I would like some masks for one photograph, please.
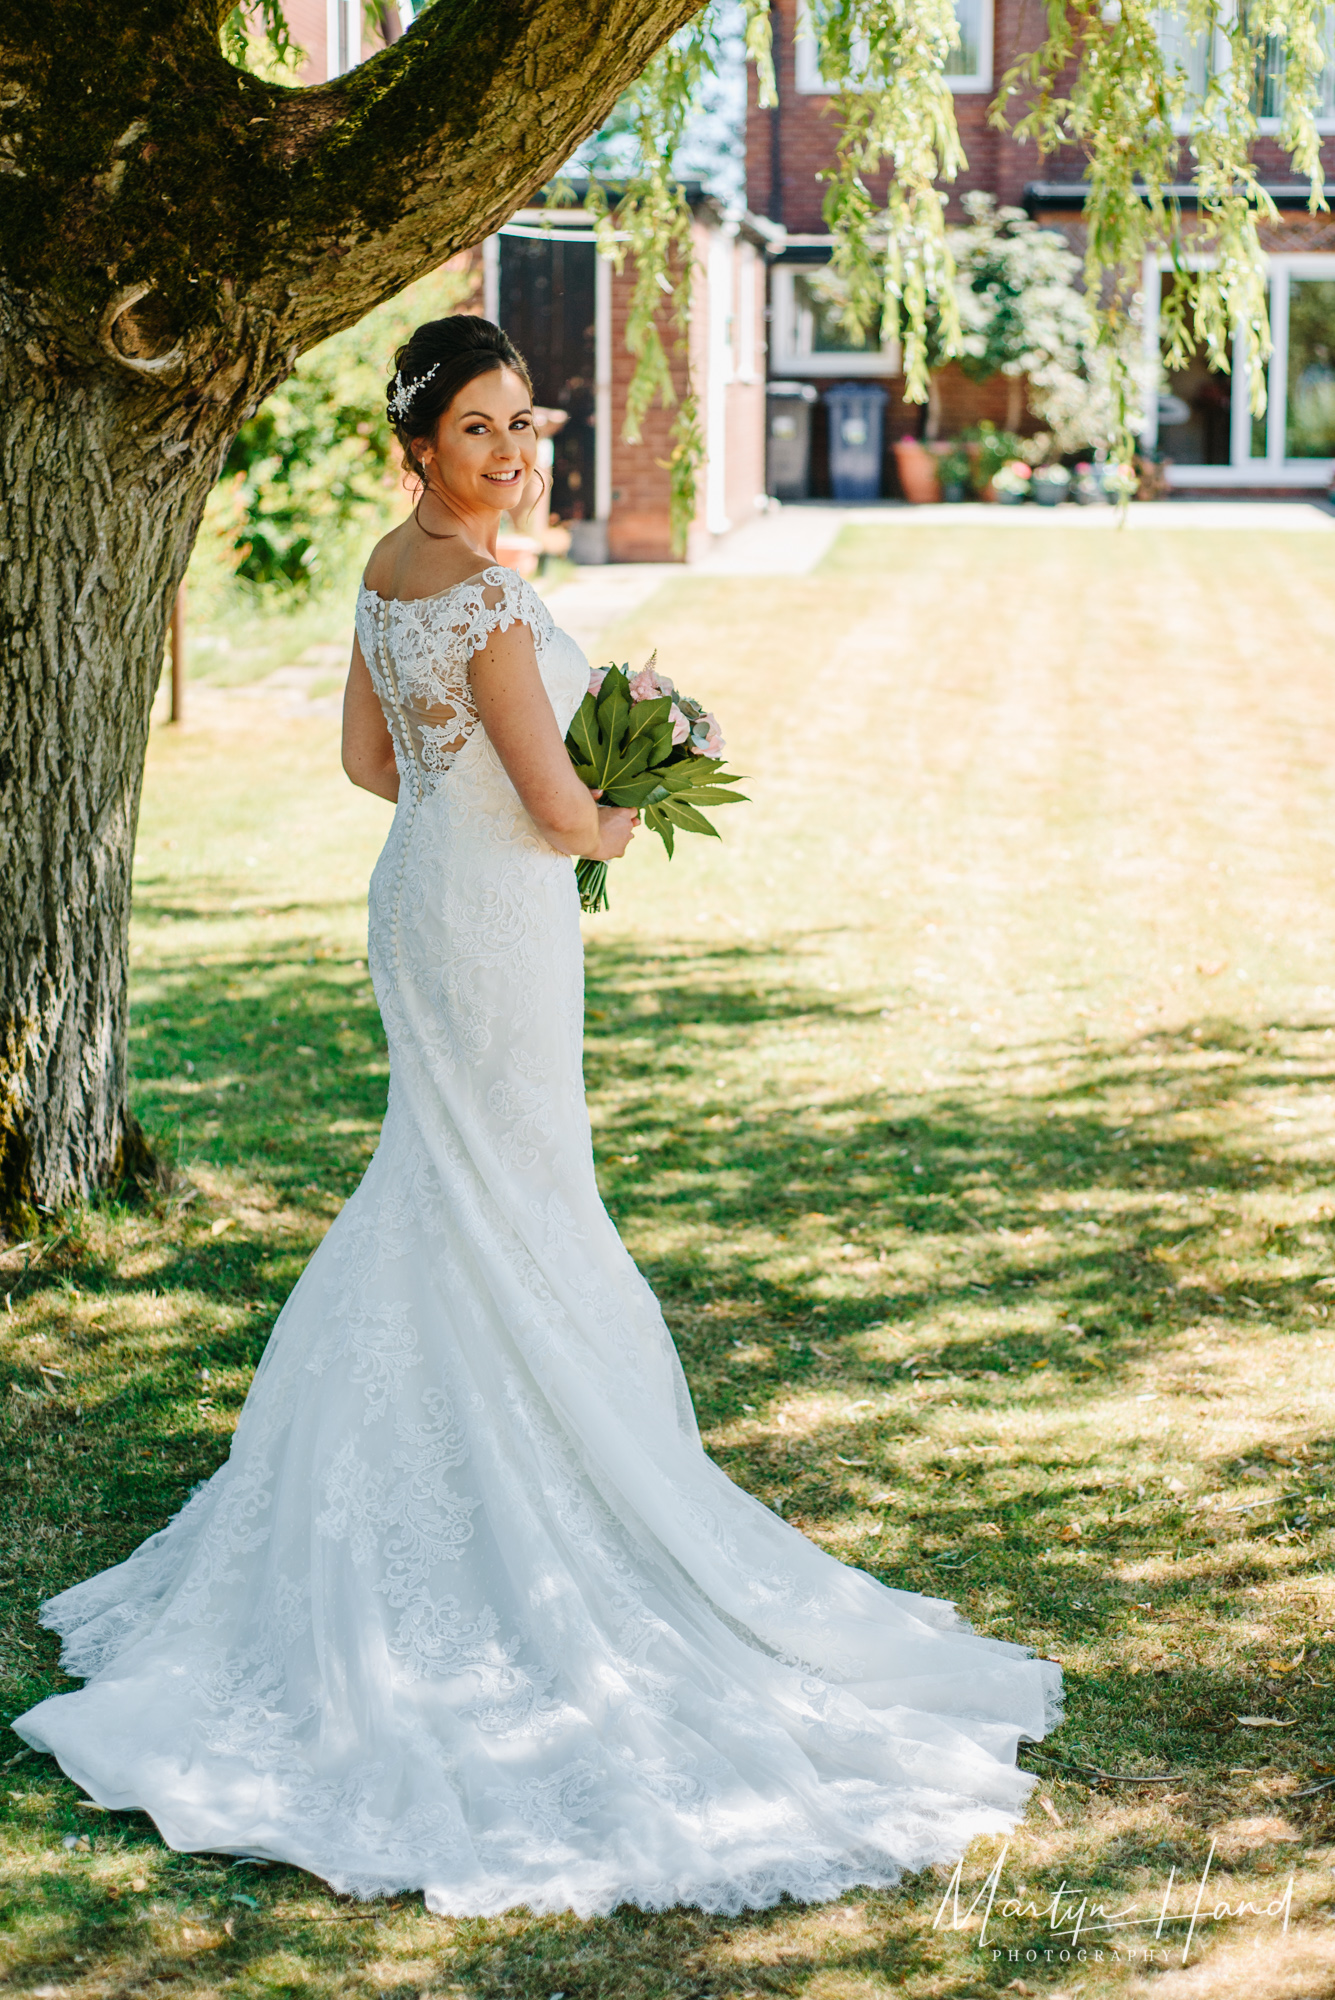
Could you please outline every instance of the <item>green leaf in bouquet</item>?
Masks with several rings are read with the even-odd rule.
[[[608,670],[596,699],[601,722],[605,731],[619,735],[629,718],[633,706],[629,691],[629,685],[625,669],[613,667]]]
[[[581,765],[595,769],[605,741],[596,704],[592,693],[586,693],[567,732],[567,744],[578,757],[577,768]]]
[[[674,831],[671,821],[667,819],[661,806],[657,805],[650,805],[645,807],[643,814],[645,824],[662,839],[669,858],[674,854]]]
[[[665,789],[658,781],[658,774],[652,770],[641,775],[619,780],[604,795],[605,802],[619,806],[642,809],[648,805],[668,796]]]
[[[674,794],[688,789],[699,780],[699,774],[690,769],[690,759],[659,766],[657,775],[669,793]]]
[[[669,742],[671,738],[670,712],[672,704],[670,697],[659,697],[632,704],[629,732],[631,740],[646,733],[655,738],[661,733],[663,725],[667,724]]]
[[[677,795],[666,800],[661,807],[655,809],[682,829],[718,838],[717,829],[697,810]]]
[[[708,806],[734,802],[749,802],[747,795],[714,785],[705,785],[691,787],[688,791],[676,793],[676,797],[685,799],[698,806]]]

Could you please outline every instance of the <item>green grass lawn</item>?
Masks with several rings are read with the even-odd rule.
[[[1003,1991],[1300,2000],[1335,1994],[1335,1788],[1312,1791],[1335,1773],[1335,1187],[1335,569],[1318,535],[923,526],[887,519],[846,534],[810,578],[677,578],[606,642],[619,660],[647,655],[717,710],[755,803],[722,811],[723,842],[682,841],[672,864],[646,836],[612,878],[612,914],[589,920],[587,1070],[603,1186],[621,1230],[666,1304],[714,1457],[822,1545],[891,1583],[956,1598],[979,1626],[1063,1661],[1069,1721],[1027,1761],[1042,1784],[1005,1858],[986,1944],[963,1917],[999,1852],[980,1843],[965,1864],[958,1930],[940,1914],[949,1876],[728,1921],[694,1913],[460,1923],[425,1916],[419,1899],[351,1906],[296,1871],[169,1854],[145,1817],[92,1810],[48,1760],[19,1752],[3,1768],[0,1990],[39,1995],[551,1996],[961,2000]],[[141,830],[134,951],[136,1107],[179,1175],[156,1207],[80,1211],[0,1256],[4,1374],[0,1547],[5,1717],[64,1684],[37,1600],[131,1550],[217,1465],[276,1310],[375,1144],[387,1061],[364,964],[364,888],[389,812],[342,781],[333,719],[214,689],[183,733],[155,732]],[[1132,1915],[1114,1932],[1072,1926],[1080,1900]],[[1211,1865],[1187,1965],[1182,1945],[1207,1856]]]

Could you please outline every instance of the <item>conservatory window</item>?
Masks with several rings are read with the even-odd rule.
[[[955,13],[960,37],[958,45],[951,51],[945,77],[954,92],[964,94],[992,89],[993,0],[955,0]],[[803,94],[829,94],[837,87],[826,81],[820,71],[808,6],[800,3],[798,11],[796,49],[796,89]],[[866,64],[865,41],[854,45],[855,68]]]
[[[1213,77],[1220,75],[1230,66],[1232,52],[1227,30],[1236,17],[1237,0],[1222,0],[1215,27],[1191,32],[1185,14],[1174,8],[1160,8],[1156,16],[1157,36],[1168,67],[1180,67],[1186,77],[1186,101],[1174,129],[1188,131]],[[1251,108],[1262,130],[1276,130],[1283,112],[1284,58],[1281,37],[1266,34],[1255,41]],[[1327,58],[1320,77],[1316,119],[1320,128],[1335,130],[1335,5],[1326,5],[1317,20]]]
[[[895,345],[880,346],[872,336],[859,347],[839,321],[838,308],[828,289],[827,266],[814,264],[807,266],[779,264],[772,267],[771,372],[776,374],[823,375],[884,375],[898,373],[899,353]]]
[[[1213,370],[1200,352],[1175,371],[1167,370],[1163,332],[1176,278],[1168,270],[1146,269],[1146,318],[1147,360],[1156,353],[1160,364],[1159,391],[1148,413],[1144,439],[1170,460],[1169,483],[1194,486],[1263,485],[1298,488],[1327,486],[1335,470],[1335,255],[1295,254],[1271,257],[1269,306],[1273,351],[1267,367],[1267,409],[1259,419],[1251,413],[1244,342],[1234,341],[1231,372]]]
[[[1281,417],[1284,460],[1335,460],[1335,268],[1328,277],[1289,273],[1284,367],[1284,399]]]

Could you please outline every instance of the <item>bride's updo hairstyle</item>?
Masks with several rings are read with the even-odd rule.
[[[426,473],[414,446],[428,436],[462,389],[475,378],[503,367],[518,373],[532,397],[531,379],[524,360],[503,330],[488,320],[468,314],[457,314],[421,324],[395,355],[396,371],[387,388],[387,416],[403,451],[405,462],[425,485]]]

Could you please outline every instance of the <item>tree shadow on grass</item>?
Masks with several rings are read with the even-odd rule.
[[[1109,1881],[1194,1853],[1194,1829],[1227,1810],[1227,1765],[1253,1747],[1231,1718],[1267,1714],[1295,1725],[1266,1742],[1298,1770],[1330,1727],[1323,1691],[1273,1667],[1274,1640],[1229,1634],[1239,1601],[1271,1584],[1278,1552],[1297,1585],[1321,1568],[1331,1442],[1312,1433],[1277,1481],[1296,1494],[1236,1515],[1224,1533],[1163,1484],[1172,1438],[1124,1434],[1103,1450],[1094,1419],[1153,1371],[1157,1406],[1188,1413],[1213,1393],[1201,1344],[1319,1329],[1331,1225],[1302,1218],[1271,1225],[1233,1272],[1215,1231],[1259,1194],[1302,1199],[1325,1189],[1323,1163],[1260,1148],[1237,1102],[1329,1083],[1335,1066],[1324,1022],[1200,1023],[1186,1034],[1024,1048],[988,1060],[966,1086],[850,1094],[819,1109],[731,1090],[727,1070],[758,1033],[855,1029],[880,1007],[795,983],[789,953],[685,948],[657,960],[595,940],[589,952],[589,1081],[607,1198],[669,1308],[713,1455],[732,1475],[828,1546],[892,1584],[957,1598],[982,1629],[1065,1659],[1071,1720],[1043,1755],[1118,1771],[1179,1771],[1192,1796],[1174,1823],[1093,1838],[1093,1863]],[[3,1285],[56,1330],[91,1298],[108,1308],[111,1333],[84,1325],[76,1350],[88,1383],[62,1387],[25,1357],[0,1475],[7,1519],[3,1551],[15,1640],[9,1714],[60,1684],[52,1641],[29,1622],[38,1596],[129,1553],[222,1458],[227,1432],[205,1408],[200,1369],[210,1367],[222,1409],[235,1408],[286,1291],[373,1144],[385,1097],[384,1041],[362,962],[298,942],[155,970],[135,1018],[135,1089],[142,1116],[224,1191],[160,1222],[129,1261],[116,1251],[116,1217],[69,1219]],[[467,1993],[592,1996],[802,1991],[817,1973],[959,1996],[976,1990],[976,1966],[955,1970],[929,1927],[940,1886],[926,1879],[893,1896],[852,1898],[871,1930],[832,1941],[794,1939],[789,1906],[752,1919],[744,1951],[734,1924],[689,1912],[456,1927],[449,1970]],[[235,1903],[227,1869],[170,1855],[137,1815],[107,1823],[105,1837],[152,1866],[154,1892],[220,1934],[206,1964],[187,1946],[144,1945],[127,1900],[74,1861],[23,1885],[34,1928],[23,1967],[67,1976],[75,1952],[137,1991],[148,1981],[262,1983],[275,1951],[326,1969],[337,1936],[339,1977],[369,1977],[385,1934],[292,1870],[274,1869],[244,1884],[256,1910]],[[32,1760],[33,1839],[102,1832],[47,1764]],[[172,1312],[151,1352],[116,1334],[114,1309],[159,1297]],[[1197,1454],[1199,1478],[1224,1482],[1237,1467]]]
[[[739,945],[652,971],[610,948],[590,953],[590,1002],[600,1013],[588,1065],[604,1185],[615,1214],[668,1308],[713,1453],[731,1474],[804,1528],[893,1584],[966,1598],[980,1616],[1007,1611],[999,1631],[1056,1652],[1105,1652],[1127,1628],[1216,1631],[1239,1593],[1267,1582],[1278,1546],[1288,1586],[1319,1574],[1328,1563],[1332,1440],[1300,1421],[1272,1443],[1287,1465],[1266,1459],[1262,1425],[1243,1447],[1285,1492],[1252,1508],[1201,1514],[1197,1498],[1237,1477],[1238,1449],[1213,1454],[1151,1428],[1164,1411],[1183,1423],[1238,1393],[1221,1385],[1213,1355],[1266,1336],[1291,1353],[1324,1333],[1335,1226],[1304,1216],[1252,1225],[1247,1269],[1230,1260],[1218,1231],[1278,1195],[1302,1201],[1328,1189],[1325,1159],[1263,1153],[1240,1101],[1331,1085],[1335,1052],[1325,1021],[1275,1021],[1252,1031],[1222,1019],[1119,1042],[1024,1047],[979,1065],[976,1083],[908,1093],[876,1091],[824,1101],[819,1132],[804,1105],[714,1094],[692,1117],[683,1107],[708,1047],[710,1069],[779,1011],[756,990],[757,957]],[[1135,1699],[1121,1670],[1091,1674],[1078,1695],[1079,1739],[1096,1762],[1213,1764],[1236,1713],[1277,1711],[1309,1740],[1330,1728],[1321,1688],[1270,1673],[1266,1646],[1210,1649],[1172,1665],[1172,1703]],[[857,1024],[867,1008],[788,988],[786,1019]],[[1165,1484],[1184,1448],[1194,1464],[1194,1484],[1179,1495]],[[1004,1449],[945,1443],[970,1430],[1006,1434]],[[1105,1407],[1117,1411],[1107,1445],[1098,1428]]]

